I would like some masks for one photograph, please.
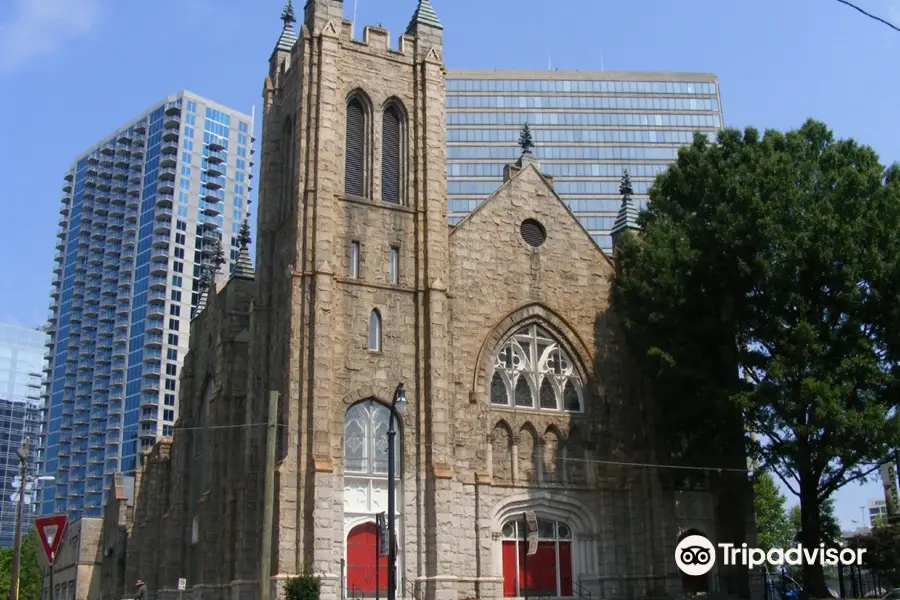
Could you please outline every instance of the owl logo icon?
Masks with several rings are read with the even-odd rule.
[[[701,535],[689,535],[679,542],[675,550],[675,559],[677,567],[685,574],[691,576],[703,576],[713,568],[716,558],[715,547],[707,538]]]

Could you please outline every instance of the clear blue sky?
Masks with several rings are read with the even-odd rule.
[[[268,57],[279,34],[282,0],[141,0],[3,0],[0,4],[0,200],[4,238],[0,253],[0,320],[35,326],[45,321],[63,175],[76,155],[165,95],[185,88],[242,111],[259,105]],[[810,116],[827,122],[840,137],[852,137],[877,149],[885,164],[900,159],[900,83],[895,76],[900,47],[900,34],[832,0],[431,0],[445,27],[444,59],[449,68],[547,68],[551,56],[553,68],[711,72],[719,75],[725,119],[728,126],[788,129],[798,126]],[[395,39],[407,24],[417,0],[358,0],[357,24],[384,24]],[[851,528],[867,498],[882,497],[880,483],[847,487],[837,495],[838,517]],[[900,0],[856,0],[861,7],[900,25]],[[354,1],[345,0],[346,17],[351,18]]]

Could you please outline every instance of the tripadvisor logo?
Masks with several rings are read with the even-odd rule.
[[[785,549],[777,548],[771,549],[767,552],[759,548],[751,548],[745,543],[738,546],[732,543],[721,543],[717,545],[724,565],[742,565],[751,569],[765,565],[778,567],[785,565],[796,566],[806,564],[818,564],[823,566],[848,565],[860,565],[866,549],[834,548],[827,548],[822,544],[816,548],[805,548],[801,545]],[[717,547],[703,535],[689,535],[679,542],[675,550],[675,563],[684,574],[691,576],[706,575],[714,566],[717,559]]]

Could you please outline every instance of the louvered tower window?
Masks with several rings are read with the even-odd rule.
[[[295,158],[294,153],[294,140],[292,122],[289,116],[285,121],[283,126],[282,145],[282,173],[283,177],[282,186],[282,200],[278,215],[279,220],[283,219],[291,213],[294,200],[294,179],[295,173],[294,162]]]
[[[383,114],[382,133],[382,200],[386,202],[400,203],[401,178],[401,119],[398,109],[394,106],[389,106]]]
[[[347,109],[345,166],[345,193],[351,195],[364,196],[365,158],[365,109],[359,98],[353,98],[348,102]]]

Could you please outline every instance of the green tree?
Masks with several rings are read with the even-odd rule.
[[[874,471],[898,439],[898,423],[889,416],[900,398],[900,234],[900,166],[884,170],[873,150],[849,140],[836,140],[824,124],[812,121],[789,133],[724,130],[714,144],[699,135],[652,187],[649,208],[637,219],[643,234],[624,236],[617,245],[613,300],[637,363],[645,369],[660,404],[670,437],[683,440],[689,449],[684,460],[705,461],[737,431],[735,411],[739,409],[754,438],[748,442],[755,457],[800,498],[803,545],[818,547],[820,506],[837,489]],[[806,589],[814,598],[826,595],[822,566],[806,565],[803,576]]]
[[[874,526],[869,533],[851,537],[848,544],[852,548],[862,548],[867,551],[862,555],[864,564],[886,580],[892,586],[900,585],[900,524]]]
[[[40,600],[41,596],[43,571],[38,561],[39,553],[42,552],[36,530],[32,529],[22,539],[19,586],[19,599],[24,600]],[[0,597],[8,597],[10,590],[13,552],[12,548],[0,548]]]
[[[820,504],[819,511],[819,531],[820,541],[828,547],[839,547],[842,541],[842,534],[840,526],[834,512],[834,502],[833,498],[828,498]],[[791,530],[791,540],[795,543],[802,543],[802,518],[801,507],[798,505],[793,505],[789,512],[789,518]]]
[[[769,472],[760,472],[754,480],[754,504],[756,520],[757,538],[757,546],[767,552],[773,548],[784,548],[790,545],[795,533],[785,508],[786,499],[777,488],[775,480]]]

